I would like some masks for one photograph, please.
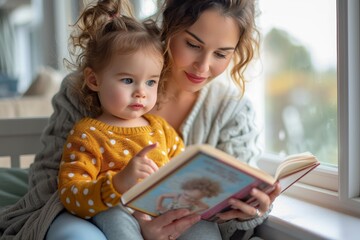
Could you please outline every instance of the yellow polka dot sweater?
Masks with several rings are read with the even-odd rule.
[[[67,210],[76,215],[85,218],[90,218],[98,213],[118,204],[119,204],[121,193],[117,192],[112,183],[112,177],[124,168],[132,157],[147,145],[158,142],[158,147],[148,153],[147,157],[151,159],[160,167],[167,163],[172,157],[183,151],[184,146],[183,142],[174,129],[164,120],[157,116],[148,114],[144,116],[148,121],[150,125],[139,127],[134,127],[130,128],[111,126],[92,118],[85,118],[79,121],[70,132],[63,150],[63,154],[59,174],[59,192],[61,201]]]

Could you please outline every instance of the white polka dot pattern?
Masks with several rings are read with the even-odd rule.
[[[83,191],[83,193],[85,196],[89,193],[89,189],[87,188],[86,187]]]
[[[91,119],[83,125],[76,125],[71,132],[64,149],[61,171],[65,170],[59,179],[60,198],[66,208],[75,215],[88,219],[95,215],[98,212],[114,206],[118,204],[120,200],[120,194],[115,191],[112,180],[112,175],[124,167],[133,156],[133,154],[139,151],[139,143],[144,146],[158,142],[158,147],[147,154],[149,158],[153,159],[159,167],[163,166],[173,156],[184,149],[181,139],[172,128],[168,128],[162,121],[156,122],[157,127],[141,128],[142,133],[136,132],[136,135],[121,133],[118,132],[117,128],[106,129],[104,124],[99,125]]]

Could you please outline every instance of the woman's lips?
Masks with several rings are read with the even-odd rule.
[[[190,73],[185,72],[186,75],[189,80],[194,83],[197,84],[204,82],[207,78],[203,77],[200,77]]]

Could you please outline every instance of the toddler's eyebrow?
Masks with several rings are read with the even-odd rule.
[[[185,30],[185,32],[192,36],[194,38],[198,41],[203,44],[205,44],[205,42],[200,38],[193,33],[187,30]],[[235,50],[235,47],[221,47],[223,48],[219,48],[219,50],[227,51],[228,50]]]

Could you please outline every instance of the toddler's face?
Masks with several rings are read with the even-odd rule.
[[[113,116],[125,120],[130,120],[138,118],[152,109],[156,103],[157,95],[158,85],[163,64],[163,61],[158,54],[141,50],[140,50],[130,55],[115,55],[111,60],[104,70],[97,74],[98,86],[98,94],[104,114],[103,115]]]

